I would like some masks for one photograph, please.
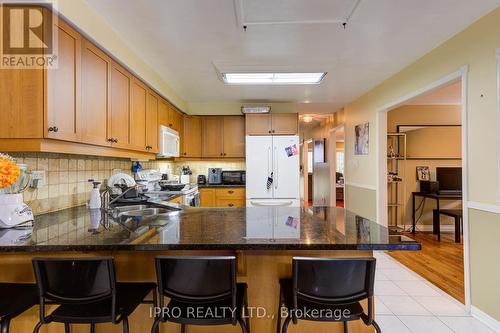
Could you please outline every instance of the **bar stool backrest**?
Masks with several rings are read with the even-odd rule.
[[[353,303],[365,299],[373,297],[376,259],[372,258],[314,258],[294,257],[292,265],[294,306],[297,308],[297,301],[299,298],[318,303],[343,304]]]
[[[50,301],[59,304],[77,304],[94,302],[110,298],[111,302],[111,307],[110,312],[115,319],[116,291],[116,282],[113,257],[91,257],[89,258],[33,258],[33,264],[38,292],[41,308],[41,315],[43,315],[43,308],[46,301]]]
[[[156,258],[156,266],[159,292],[161,296],[165,296],[178,301],[189,303],[208,303],[215,302],[219,300],[231,298],[233,309],[236,305],[236,258],[233,256],[218,256],[184,257],[160,256]],[[163,297],[160,297],[160,307],[163,308]]]

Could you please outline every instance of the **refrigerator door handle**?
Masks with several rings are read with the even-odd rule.
[[[279,177],[278,166],[278,162],[277,149],[278,148],[274,147],[274,155],[275,163],[274,167],[275,183],[275,189],[279,188],[278,187]]]
[[[268,202],[250,201],[250,203],[254,206],[267,207],[271,206],[272,207],[282,207],[289,206],[294,202],[292,201],[279,202],[279,201]]]

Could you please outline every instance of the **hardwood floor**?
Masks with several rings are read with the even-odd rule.
[[[422,250],[418,252],[407,251],[389,251],[388,254],[410,269],[428,280],[462,303],[464,303],[464,276],[463,272],[464,268],[463,259],[463,244],[454,242],[454,233],[442,233],[441,238],[441,243],[437,241],[436,236],[431,233],[418,232],[415,234],[408,234],[408,236],[418,241],[422,244]]]

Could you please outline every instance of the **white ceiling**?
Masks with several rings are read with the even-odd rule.
[[[461,104],[461,81],[458,81],[449,85],[438,89],[417,97],[405,104],[409,105],[454,105]]]
[[[86,0],[94,9],[103,16],[132,49],[154,68],[173,89],[189,102],[259,101],[329,103],[325,110],[336,110],[408,65],[500,4],[499,0],[361,0],[345,31],[339,23],[317,23],[323,21],[344,20],[356,0],[144,0]],[[258,86],[226,86],[218,79],[216,67],[221,70],[225,68],[294,70],[299,71],[327,71],[328,75],[320,85]],[[239,24],[244,21],[251,23],[266,21],[314,21],[307,24],[271,24],[249,25],[246,33]],[[239,1],[242,1],[243,11],[237,9]]]

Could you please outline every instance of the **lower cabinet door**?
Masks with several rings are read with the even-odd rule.
[[[216,198],[216,206],[219,207],[245,207],[246,204],[244,199],[228,199]]]

